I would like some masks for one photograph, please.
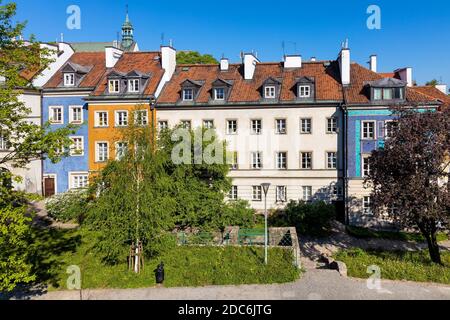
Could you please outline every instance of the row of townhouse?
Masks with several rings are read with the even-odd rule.
[[[247,199],[255,209],[262,210],[264,206],[261,183],[271,182],[268,198],[270,208],[283,208],[289,200],[322,200],[336,204],[342,220],[352,224],[369,225],[384,223],[374,217],[370,208],[370,190],[363,185],[364,177],[370,169],[368,158],[372,150],[382,146],[389,135],[389,126],[393,119],[390,109],[391,105],[404,105],[422,110],[437,109],[450,104],[445,88],[412,86],[412,68],[399,69],[391,73],[378,73],[376,56],[371,56],[369,68],[351,62],[350,49],[343,47],[336,60],[318,61],[314,59],[305,62],[300,55],[288,55],[282,62],[262,63],[253,53],[243,54],[241,63],[233,64],[223,58],[218,65],[177,65],[175,48],[163,46],[159,52],[139,52],[133,37],[133,29],[128,17],[123,29],[123,43],[78,43],[70,46],[74,51],[43,86],[41,95],[42,111],[42,122],[50,122],[53,129],[72,123],[80,126],[72,138],[74,143],[69,157],[56,164],[44,159],[42,168],[43,194],[48,196],[88,186],[90,176],[102,169],[108,161],[117,158],[126,147],[122,141],[122,129],[130,125],[130,116],[138,110],[141,125],[154,125],[161,129],[177,126],[214,128],[221,139],[225,140],[232,155],[230,176],[234,182],[229,199]]]

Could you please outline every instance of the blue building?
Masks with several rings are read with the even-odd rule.
[[[350,83],[344,87],[344,112],[345,124],[344,128],[346,140],[344,151],[346,176],[345,183],[346,209],[346,222],[350,224],[368,227],[387,228],[392,226],[388,218],[375,218],[371,205],[371,188],[363,182],[370,171],[370,155],[375,149],[384,147],[384,143],[391,133],[392,128],[396,125],[392,112],[392,106],[398,105],[415,108],[419,111],[438,108],[441,104],[436,99],[421,93],[412,86],[411,68],[400,69],[391,74],[381,74],[363,67],[355,63],[351,63],[351,70]]]
[[[44,195],[48,196],[74,189],[87,187],[89,178],[88,122],[88,105],[84,99],[90,94],[102,77],[106,70],[105,52],[76,52],[50,80],[44,87],[42,106],[44,123],[50,122],[52,131],[70,124],[78,126],[77,132],[69,137],[74,141],[68,156],[63,158],[60,162],[55,164],[46,158],[43,165]]]

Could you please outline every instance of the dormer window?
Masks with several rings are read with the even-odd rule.
[[[299,97],[302,98],[310,98],[311,96],[311,87],[308,85],[300,85],[299,88]]]
[[[109,80],[109,93],[119,93],[120,91],[120,81],[118,80]]]
[[[75,74],[73,73],[65,73],[64,76],[64,86],[75,86]]]
[[[371,100],[376,101],[388,101],[395,100],[400,101],[405,99],[406,82],[393,78],[385,78],[380,80],[374,81],[369,83],[371,95]]]
[[[194,94],[193,89],[189,88],[185,88],[187,89],[183,89],[183,101],[193,101],[194,97]]]
[[[265,95],[264,95],[266,99],[274,99],[276,96],[276,87],[274,86],[266,86],[265,89]]]
[[[313,100],[315,96],[315,78],[311,77],[304,77],[296,79],[296,86],[294,87],[296,91],[297,99],[301,101],[303,100],[308,101]]]
[[[214,96],[215,100],[217,100],[221,101],[225,100],[225,88],[221,87],[222,88],[215,88],[214,91]]]
[[[133,93],[138,93],[140,90],[140,80],[138,79],[132,79],[128,81],[128,92]]]

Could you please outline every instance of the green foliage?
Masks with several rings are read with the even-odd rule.
[[[382,279],[415,281],[420,282],[435,282],[439,283],[450,284],[450,252],[443,252],[442,257],[443,265],[439,265],[432,262],[427,251],[412,252],[408,251],[394,251],[396,252],[373,250],[352,249],[350,250],[344,250],[336,254],[335,258],[347,264],[349,277],[368,278],[373,274],[367,272],[367,268],[372,265],[380,266]]]
[[[348,234],[357,238],[364,239],[371,239],[369,238],[382,239],[397,240],[404,241],[425,242],[426,240],[422,234],[418,233],[414,233],[398,231],[381,231],[364,228],[360,227],[352,226],[347,226],[346,230]],[[448,240],[448,234],[441,232],[437,234],[437,242]]]
[[[218,64],[218,62],[212,55],[208,54],[201,55],[199,52],[195,51],[181,51],[177,53],[177,64]]]
[[[235,201],[231,201],[224,205],[223,213],[216,218],[215,225],[216,229],[223,231],[225,227],[230,226],[237,226],[245,228],[252,228],[255,224],[255,212],[249,205],[248,201],[240,200]]]
[[[435,86],[439,84],[439,81],[435,79],[432,80],[427,82],[426,81],[426,86]]]
[[[75,221],[79,223],[83,222],[86,212],[88,208],[89,200],[89,193],[85,190],[76,190],[60,194],[54,196],[46,200],[46,208],[49,216],[58,221],[64,222]]]
[[[28,256],[26,238],[30,230],[29,225],[31,218],[26,215],[26,209],[24,206],[18,207],[6,206],[8,207],[0,207],[0,291],[11,291],[20,283],[29,283],[35,279],[31,272],[32,266],[27,260]]]
[[[298,234],[302,234],[316,236],[327,236],[331,227],[331,222],[336,218],[335,208],[333,205],[320,202],[306,203],[302,201],[290,201],[283,213],[277,213],[271,216],[269,222],[271,226],[286,227],[296,226]]]

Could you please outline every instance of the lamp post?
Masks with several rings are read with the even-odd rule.
[[[269,183],[264,183],[261,185],[264,192],[265,200],[265,208],[264,212],[265,216],[265,263],[267,266],[268,262],[268,221],[267,202],[267,195],[271,184]]]

